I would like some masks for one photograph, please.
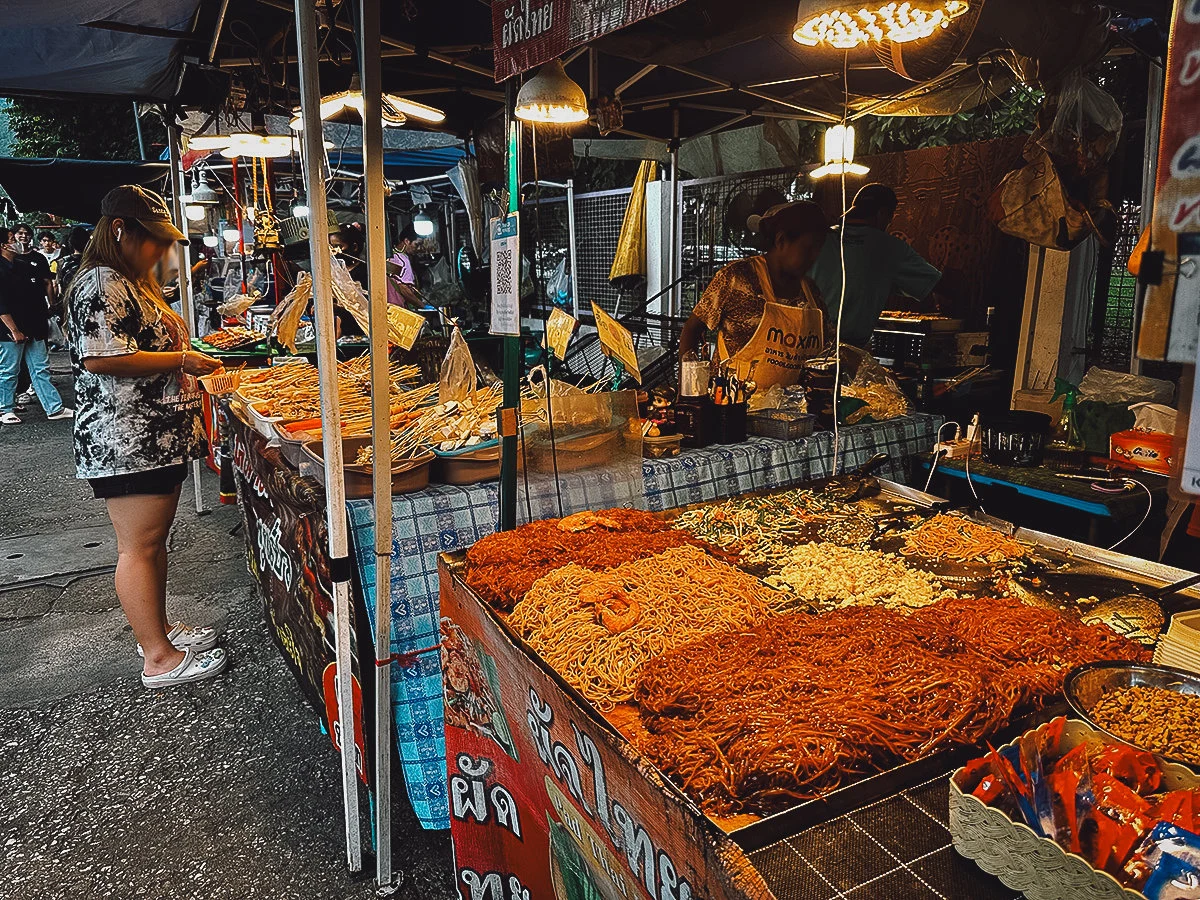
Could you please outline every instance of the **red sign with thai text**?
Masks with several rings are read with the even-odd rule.
[[[680,4],[684,0],[493,0],[492,7],[495,80],[499,82],[558,57],[570,49]]]
[[[634,752],[626,739],[512,639],[493,611],[456,577],[444,558],[439,564],[448,787],[457,895],[463,900],[770,900],[774,897],[740,849]]]

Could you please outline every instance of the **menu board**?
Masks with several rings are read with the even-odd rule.
[[[631,333],[613,317],[592,302],[592,309],[600,341],[606,355],[620,362],[628,373],[640,384],[641,376],[635,347]]]

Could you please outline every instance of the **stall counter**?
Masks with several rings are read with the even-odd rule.
[[[411,665],[393,669],[393,704],[399,751],[409,796],[417,816],[426,828],[448,828],[441,662],[437,651],[440,613],[437,561],[439,553],[465,549],[497,528],[498,484],[492,482],[464,487],[436,485],[419,492],[392,498],[394,533],[391,565],[392,653],[416,653]],[[642,470],[645,506],[654,511],[759,491],[783,488],[829,474],[834,435],[823,432],[792,442],[757,437],[740,444],[686,451],[675,458],[645,461]],[[933,416],[918,414],[891,420],[839,429],[838,441],[843,470],[853,470],[881,451],[890,455],[880,477],[903,482],[914,459],[929,452],[939,421]],[[604,470],[586,470],[561,476],[562,514],[627,504],[627,487]],[[352,544],[368,614],[375,619],[373,504],[367,499],[348,502]],[[521,521],[560,516],[557,494],[544,492],[518,504]]]

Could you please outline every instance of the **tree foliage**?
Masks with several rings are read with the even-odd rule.
[[[133,103],[30,98],[11,99],[7,112],[13,138],[13,152],[15,156],[103,160],[135,160],[140,158],[133,113]],[[155,159],[165,144],[165,131],[159,117],[144,114],[141,120],[148,156]]]
[[[860,153],[883,153],[948,145],[1032,133],[1037,111],[1043,100],[1043,93],[1018,85],[1003,99],[965,112],[946,116],[909,117],[905,116],[868,117],[859,140]]]

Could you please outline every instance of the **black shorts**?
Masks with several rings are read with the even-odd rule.
[[[187,467],[184,463],[133,473],[88,479],[96,499],[100,499],[136,495],[169,495],[176,492],[187,476]]]

